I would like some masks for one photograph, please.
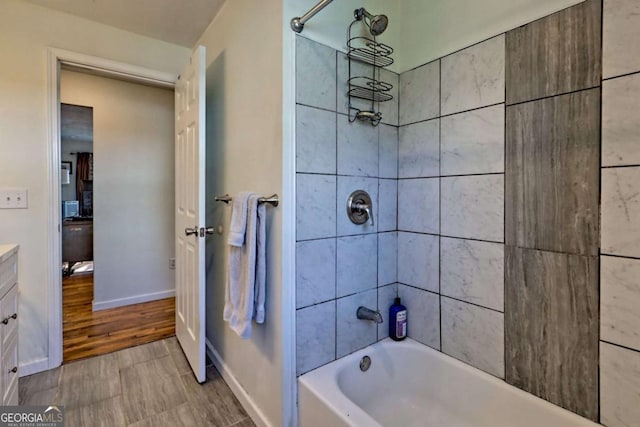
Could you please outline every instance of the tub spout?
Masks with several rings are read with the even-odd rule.
[[[372,310],[361,305],[358,309],[356,314],[358,319],[375,321],[374,322],[379,324],[383,322],[382,316],[380,312],[376,310]]]

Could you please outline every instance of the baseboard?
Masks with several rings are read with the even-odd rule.
[[[49,370],[49,359],[46,357],[19,364],[19,377],[22,377]]]
[[[175,297],[175,290],[165,291],[145,294],[124,298],[104,301],[98,302],[93,300],[93,311],[96,311],[125,306],[135,304],[158,300],[168,298]]]
[[[230,370],[219,354],[215,349],[210,341],[206,338],[207,353],[225,381],[257,427],[272,427],[263,413],[253,400],[240,384]]]

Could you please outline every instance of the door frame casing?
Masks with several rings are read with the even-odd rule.
[[[48,182],[47,203],[48,209],[47,236],[48,330],[48,363],[39,363],[31,368],[20,372],[22,376],[58,367],[62,364],[63,353],[62,302],[62,279],[60,267],[62,261],[61,246],[61,204],[59,167],[61,158],[60,119],[60,81],[61,65],[71,66],[79,70],[104,76],[144,84],[170,88],[174,88],[177,75],[98,57],[56,48],[47,48],[47,120],[48,124],[47,147],[47,170]]]

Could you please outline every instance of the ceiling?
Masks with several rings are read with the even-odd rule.
[[[222,6],[226,0],[25,0],[31,3],[67,13],[135,33],[186,47],[192,48]]]

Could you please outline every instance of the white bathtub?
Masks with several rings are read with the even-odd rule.
[[[428,427],[566,427],[599,426],[592,422],[516,388],[490,375],[409,339],[398,343],[387,339],[299,377],[299,426],[304,427],[381,426]],[[367,354],[371,359],[369,371],[362,372],[359,367],[361,358]]]

